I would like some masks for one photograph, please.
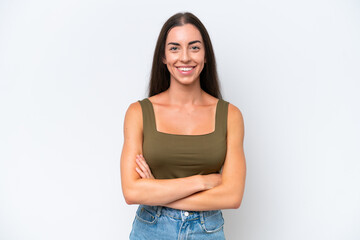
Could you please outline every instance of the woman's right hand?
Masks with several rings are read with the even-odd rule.
[[[201,175],[203,179],[204,185],[205,190],[207,190],[215,187],[221,184],[222,180],[222,178],[221,174],[217,174],[213,173],[215,174]]]

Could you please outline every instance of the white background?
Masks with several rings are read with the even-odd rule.
[[[242,111],[245,123],[245,151],[247,163],[246,189],[241,207],[237,210],[224,210],[226,238],[232,240],[319,240],[351,240],[360,239],[360,107],[360,2],[347,0],[315,0],[293,1],[280,0],[208,1],[140,1],[124,2],[112,0],[13,1],[1,0],[0,6],[0,239],[9,240],[22,239],[46,240],[69,239],[106,240],[127,239],[137,206],[126,206],[121,191],[119,163],[123,140],[123,121],[127,107],[132,103],[145,97],[155,43],[163,23],[172,15],[180,11],[190,11],[199,17],[207,28],[213,41],[224,98]]]

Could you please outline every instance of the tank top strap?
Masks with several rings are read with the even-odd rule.
[[[143,122],[143,130],[144,134],[150,134],[156,132],[156,126],[154,112],[152,105],[148,98],[145,98],[141,100],[137,100],[140,102],[142,110]],[[219,99],[216,110],[216,124],[215,129],[216,127],[216,133],[222,135],[226,135],[227,131],[228,104],[230,103],[222,99]]]
[[[137,101],[140,103],[142,109],[143,123],[143,130],[144,134],[151,134],[155,128],[155,119],[153,115],[153,112],[151,102],[146,98]]]
[[[228,109],[228,104],[230,103],[222,99],[219,99],[219,102],[216,111],[216,132],[221,135],[226,135],[227,133],[227,127]]]

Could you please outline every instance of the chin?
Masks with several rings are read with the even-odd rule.
[[[197,82],[198,81],[200,81],[200,78],[196,78],[190,77],[186,78],[182,77],[177,77],[179,78],[173,78],[173,80],[181,84],[186,85],[191,85]]]
[[[175,80],[181,84],[186,85],[192,85],[197,82],[196,81],[196,80]]]

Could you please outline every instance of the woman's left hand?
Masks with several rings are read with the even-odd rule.
[[[142,154],[138,155],[136,155],[136,162],[138,166],[137,168],[136,166],[136,170],[140,176],[140,177],[144,179],[144,178],[151,179],[155,179],[151,172],[151,171]]]

